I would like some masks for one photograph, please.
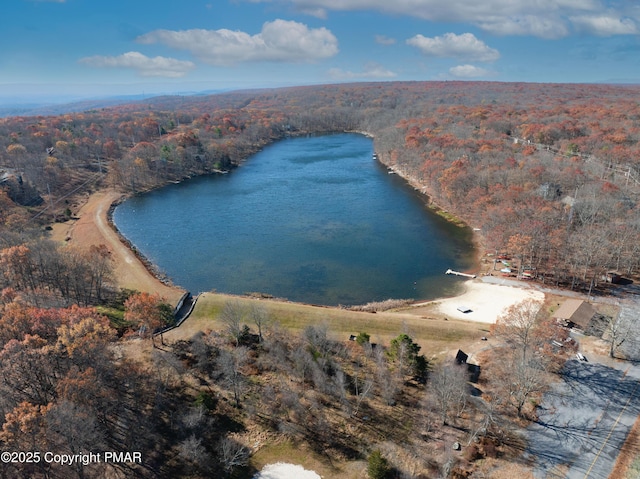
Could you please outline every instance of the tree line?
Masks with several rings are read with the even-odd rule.
[[[482,232],[485,250],[504,253],[518,259],[520,271],[526,266],[542,281],[588,290],[597,287],[608,270],[634,276],[638,269],[640,224],[635,184],[616,173],[615,165],[637,166],[640,108],[633,95],[635,87],[606,85],[559,85],[455,82],[389,83],[331,85],[236,92],[205,97],[165,97],[135,104],[52,117],[17,117],[0,119],[0,165],[6,172],[0,195],[12,214],[0,214],[3,230],[31,223],[23,209],[11,208],[19,203],[34,211],[46,210],[41,220],[69,218],[74,200],[66,197],[77,186],[79,194],[96,187],[112,186],[134,193],[191,176],[231,169],[268,143],[292,135],[338,131],[365,131],[375,135],[375,148],[381,160],[409,178],[429,196],[433,204],[450,211]],[[600,162],[589,162],[585,155],[596,157]]]

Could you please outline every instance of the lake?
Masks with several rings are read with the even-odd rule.
[[[178,285],[194,293],[212,290],[236,294],[259,292],[294,301],[327,305],[353,305],[393,298],[432,299],[453,294],[461,280],[443,274],[447,269],[464,270],[472,266],[474,253],[469,229],[456,227],[429,211],[422,197],[397,176],[373,159],[373,141],[357,133],[283,139],[265,148],[228,174],[199,177],[128,199],[114,210],[113,220],[120,232]]]

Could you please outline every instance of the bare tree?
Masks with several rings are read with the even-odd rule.
[[[341,405],[343,410],[347,415],[352,416],[352,407],[347,397],[347,378],[345,374],[339,367],[335,372],[333,377],[334,391],[335,396],[339,399]]]
[[[470,435],[468,445],[472,443],[477,437],[492,434],[492,432],[501,426],[501,417],[498,411],[498,407],[503,403],[499,397],[486,399],[479,397],[470,396],[476,408],[480,413],[480,419],[476,425],[470,429]]]
[[[376,381],[380,396],[384,399],[387,405],[394,405],[396,395],[400,389],[402,384],[402,378],[395,374],[393,374],[387,361],[386,355],[381,348],[376,348],[375,352],[376,372]]]
[[[307,350],[303,348],[297,348],[291,351],[290,358],[293,364],[293,373],[297,375],[300,380],[307,381],[312,376],[313,370],[313,358]]]
[[[64,400],[50,407],[46,415],[48,434],[52,445],[59,451],[74,454],[79,454],[104,443],[103,431],[101,431],[96,418],[89,409],[82,405],[76,404],[70,401]],[[87,470],[88,468],[80,461],[72,464],[78,478],[90,477]]]
[[[504,395],[508,400],[516,409],[518,416],[523,417],[523,409],[526,402],[531,396],[544,390],[548,382],[545,377],[545,372],[540,361],[536,359],[526,359],[521,355],[516,353],[509,359],[505,358],[503,370],[497,375],[504,391]]]
[[[198,405],[188,409],[181,415],[180,420],[181,425],[187,433],[201,435],[212,426],[213,422],[212,417],[208,415],[205,407],[202,403]]]
[[[451,415],[460,416],[466,407],[468,396],[468,373],[465,367],[452,364],[440,364],[430,376],[430,386],[429,391],[433,396],[443,425],[446,425]]]
[[[241,368],[246,364],[248,352],[246,347],[239,347],[231,351],[221,350],[218,361],[226,383],[233,393],[234,401],[236,407],[240,407],[242,395],[243,394],[246,382],[245,378],[241,372]]]
[[[258,330],[259,341],[262,342],[263,340],[263,331],[270,323],[270,318],[269,313],[267,309],[263,304],[253,303],[250,307],[248,312],[251,320],[256,326]]]
[[[209,337],[202,332],[198,332],[192,337],[189,345],[191,354],[195,360],[196,367],[201,373],[210,370],[212,364],[213,358],[217,353],[218,349],[208,341]]]
[[[622,351],[622,346],[626,345],[624,349],[624,355],[632,359],[638,359],[637,343],[630,347],[631,343],[636,343],[635,339],[638,335],[640,327],[635,319],[635,307],[628,304],[622,304],[618,313],[613,316],[609,317],[603,337],[607,342],[609,346],[609,356],[613,358]]]
[[[519,349],[524,360],[526,361],[527,354],[537,342],[538,336],[536,332],[541,322],[541,314],[540,314],[542,303],[531,299],[526,299],[505,309],[503,313],[499,316],[495,325],[493,328],[494,334],[501,337],[514,348]]]
[[[209,456],[205,448],[202,444],[202,439],[195,436],[195,434],[192,434],[186,439],[180,442],[177,447],[179,456],[188,463],[199,469],[206,469],[203,466],[209,462]]]
[[[318,359],[327,359],[329,355],[332,346],[331,342],[328,338],[327,333],[328,328],[326,324],[315,326],[311,325],[306,327],[304,331],[304,336],[308,343],[314,356]]]
[[[225,326],[225,330],[229,335],[235,341],[236,347],[239,346],[245,331],[242,324],[246,314],[246,310],[238,300],[232,300],[225,303],[219,317]]]
[[[353,416],[357,416],[362,403],[367,397],[369,397],[373,389],[374,381],[372,376],[366,375],[361,379],[358,374],[354,376],[353,381],[356,399],[356,403],[352,413]]]
[[[225,472],[230,475],[235,468],[239,467],[243,467],[247,465],[250,455],[250,450],[245,446],[239,442],[229,437],[225,437],[218,443],[218,458]]]

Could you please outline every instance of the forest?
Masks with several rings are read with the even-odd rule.
[[[3,373],[0,383],[0,442],[3,450],[53,450],[75,455],[92,450],[143,451],[144,464],[110,464],[108,475],[115,477],[252,477],[249,459],[254,444],[273,440],[302,442],[343,461],[366,459],[372,469],[368,477],[474,477],[480,467],[522,448],[513,432],[531,417],[531,407],[545,380],[559,365],[541,360],[550,340],[565,342],[565,332],[548,324],[547,305],[524,304],[499,320],[494,333],[504,338],[510,369],[495,364],[491,381],[480,378],[481,396],[468,393],[468,371],[453,364],[433,364],[410,335],[402,332],[389,344],[373,347],[365,331],[353,342],[336,341],[321,324],[298,331],[283,331],[267,310],[232,300],[214,310],[218,328],[168,345],[152,333],[171,322],[171,306],[157,296],[117,288],[106,247],[81,250],[49,240],[50,225],[72,219],[87,194],[107,188],[133,195],[194,176],[230,171],[267,144],[290,136],[348,131],[371,134],[378,158],[427,196],[431,207],[474,228],[482,258],[515,257],[514,276],[590,294],[607,294],[609,272],[636,279],[640,260],[640,218],[637,201],[640,188],[640,119],[639,86],[611,85],[462,82],[393,82],[330,85],[233,92],[208,96],[160,97],[126,105],[55,116],[0,118],[0,362]],[[0,463],[0,477],[106,477],[103,465],[75,463],[72,469],[41,462],[29,464]],[[464,437],[470,446],[461,460],[423,446],[446,436]],[[130,357],[128,344],[135,339],[152,345],[146,363]],[[508,318],[524,316],[532,335],[523,337]]]
[[[638,269],[639,228],[636,201],[640,180],[638,165],[638,103],[632,100],[636,86],[523,84],[458,82],[417,82],[332,85],[230,93],[205,97],[162,97],[114,108],[52,117],[14,117],[0,120],[0,165],[4,168],[0,238],[2,248],[26,243],[17,232],[70,216],[74,195],[100,187],[119,188],[132,194],[192,176],[233,168],[264,145],[290,135],[342,131],[363,131],[373,135],[378,156],[428,195],[433,205],[450,212],[481,232],[483,250],[519,257],[520,268],[529,268],[540,281],[587,290],[597,287],[603,275],[610,271],[632,276]]]

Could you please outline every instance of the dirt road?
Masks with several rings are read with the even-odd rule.
[[[75,219],[62,224],[55,225],[52,235],[52,239],[85,249],[93,245],[106,245],[111,255],[115,281],[118,287],[129,288],[152,293],[157,293],[171,303],[176,302],[184,291],[179,288],[171,287],[163,283],[150,273],[145,266],[128,247],[121,242],[117,234],[109,225],[107,215],[111,204],[121,198],[122,193],[112,190],[103,190],[92,194],[78,212]]]

